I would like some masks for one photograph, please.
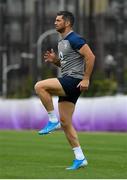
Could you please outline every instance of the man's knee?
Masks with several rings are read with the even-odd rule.
[[[70,124],[68,120],[67,122],[67,117],[60,117],[61,125],[63,129],[66,129],[70,127],[71,126],[71,122]]]
[[[36,83],[34,87],[36,94],[39,94],[41,92],[39,91],[45,90],[45,87],[43,83],[39,81],[39,82]]]

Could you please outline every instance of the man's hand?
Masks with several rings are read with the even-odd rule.
[[[48,62],[55,63],[57,57],[53,49],[50,50],[52,51],[46,51],[45,55],[44,53],[44,58],[45,62]]]
[[[44,53],[44,58],[45,62],[49,62],[54,64],[55,65],[59,67],[61,66],[60,61],[55,53],[53,49],[50,50],[52,51],[46,51],[45,55]]]
[[[89,79],[83,79],[77,86],[77,88],[80,87],[80,91],[84,91],[88,90],[89,86]]]

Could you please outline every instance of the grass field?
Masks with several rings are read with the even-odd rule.
[[[0,131],[0,178],[5,179],[18,179],[16,178],[25,179],[73,179],[126,179],[127,177],[127,133],[79,133],[80,142],[88,160],[89,164],[86,168],[83,168],[76,171],[68,171],[64,169],[71,164],[74,157],[70,147],[67,142],[64,136],[63,132],[59,131],[49,135],[45,136],[39,136],[36,131]]]

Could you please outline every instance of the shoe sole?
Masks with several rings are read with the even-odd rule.
[[[80,165],[79,168],[76,169],[82,168],[85,168],[88,164],[88,163],[84,165]]]

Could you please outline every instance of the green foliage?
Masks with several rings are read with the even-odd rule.
[[[112,76],[110,79],[105,77],[105,73],[100,71],[96,72],[93,73],[92,77],[89,89],[87,92],[83,93],[82,94],[83,97],[95,97],[99,96],[114,95],[117,93],[118,88],[118,84],[116,79]],[[33,82],[32,83],[32,78],[30,75],[25,77],[21,79],[20,78],[20,82],[17,87],[18,88],[15,88],[13,92],[12,92],[7,96],[10,98],[27,98],[31,96],[34,91]],[[46,78],[56,77],[56,70],[55,72],[54,68],[47,68],[45,65],[42,70],[42,79],[48,79]],[[127,70],[125,70],[124,74],[125,90],[125,94],[127,94]]]
[[[124,83],[125,89],[125,94],[127,94],[127,70],[126,68],[124,75],[124,79],[125,85]]]
[[[117,91],[117,83],[113,80],[107,79],[103,79],[105,80],[95,80],[92,84],[89,91],[90,91],[91,95],[94,96],[101,96],[110,95],[114,95]]]
[[[83,96],[88,97],[104,96],[108,95],[112,95],[116,94],[118,86],[116,80],[112,78],[112,79],[105,78],[104,73],[100,72],[97,72],[93,75],[91,83],[89,90],[85,93],[83,93]]]
[[[20,83],[19,83],[17,88],[12,92],[8,95],[8,98],[19,98],[17,99],[22,98],[28,98],[32,95],[32,91],[34,90],[33,86],[32,77],[31,76],[27,76],[24,78],[20,79]]]

